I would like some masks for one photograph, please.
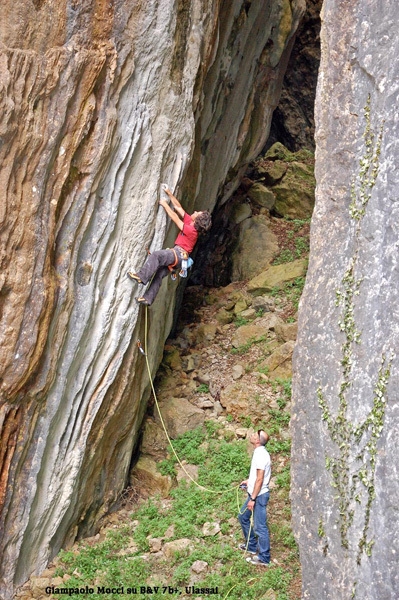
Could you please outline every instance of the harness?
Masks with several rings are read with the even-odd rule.
[[[185,250],[179,246],[175,246],[179,251],[181,255],[181,270],[179,271],[179,275],[184,278],[187,277],[187,270],[192,266],[193,262],[191,258],[189,258],[189,253]],[[171,272],[171,276],[172,280],[175,280],[177,276],[176,273],[176,266],[179,262],[179,258],[175,249],[176,248],[171,249],[174,254],[175,259],[173,263],[167,266],[170,272]]]
[[[168,265],[168,268],[171,273],[172,271],[173,273],[174,269],[178,263],[178,258],[177,253],[173,247],[172,249],[171,249],[174,254],[175,260],[172,264]]]

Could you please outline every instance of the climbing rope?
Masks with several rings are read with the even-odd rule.
[[[234,485],[231,489],[223,491],[213,490],[199,484],[194,479],[187,470],[182,463],[174,448],[170,437],[167,431],[166,427],[159,405],[152,378],[151,371],[148,358],[147,347],[148,319],[148,305],[145,308],[145,347],[144,354],[145,358],[150,382],[156,405],[161,422],[163,428],[168,441],[175,457],[178,463],[190,480],[198,487],[204,491],[209,493],[216,494],[224,494],[230,492],[238,486]]]
[[[242,512],[241,509],[238,495],[239,485],[234,485],[230,489],[223,491],[213,490],[201,485],[197,482],[194,479],[183,465],[177,453],[174,448],[166,427],[159,405],[152,378],[152,376],[148,358],[147,347],[148,323],[148,306],[145,306],[145,338],[144,342],[145,348],[143,349],[139,340],[138,341],[137,345],[140,351],[145,357],[149,379],[155,402],[163,429],[177,462],[188,477],[197,487],[204,491],[209,493],[222,495],[230,492],[236,489],[236,497],[239,514],[244,514],[247,508]],[[250,535],[254,525],[253,516],[253,511],[251,511],[250,526],[244,554],[244,559],[248,549]],[[226,597],[231,592],[233,588],[230,589]]]

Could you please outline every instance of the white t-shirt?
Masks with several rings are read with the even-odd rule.
[[[268,452],[264,446],[259,446],[254,449],[251,463],[250,472],[247,485],[247,491],[251,496],[254,489],[257,473],[257,469],[263,470],[265,472],[261,489],[258,494],[259,495],[263,494],[269,491],[269,483],[271,475],[271,463],[270,456]]]

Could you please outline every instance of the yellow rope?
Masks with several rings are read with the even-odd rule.
[[[244,514],[245,511],[241,512],[241,509],[238,496],[239,485],[233,485],[233,487],[224,491],[213,490],[205,487],[197,483],[185,468],[175,450],[169,435],[163,418],[161,412],[153,383],[151,371],[148,358],[147,345],[148,321],[148,307],[146,304],[145,311],[145,351],[144,355],[146,360],[147,369],[151,387],[160,419],[166,436],[172,450],[177,461],[190,480],[198,487],[204,491],[209,493],[222,495],[230,492],[236,489],[236,497],[239,514]],[[253,527],[253,511],[251,511],[250,527],[247,540],[246,541],[246,546],[244,554],[244,559],[247,552],[251,530]],[[227,595],[230,593],[233,588],[230,589]],[[250,510],[246,508],[245,510]]]
[[[197,483],[185,468],[178,456],[174,448],[171,440],[166,428],[164,420],[161,413],[155,390],[153,383],[150,366],[148,360],[147,343],[148,321],[148,306],[146,306],[145,315],[145,356],[148,373],[151,386],[159,416],[165,433],[168,441],[171,447],[175,457],[180,466],[186,474],[191,481],[198,487],[204,491],[215,494],[223,494],[231,491],[237,487],[235,484],[233,488],[223,491],[218,491],[207,488]]]

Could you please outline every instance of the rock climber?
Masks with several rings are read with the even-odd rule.
[[[271,473],[271,463],[270,456],[265,447],[270,437],[264,430],[259,430],[250,437],[250,442],[254,449],[250,469],[249,478],[241,482],[240,486],[247,489],[248,496],[241,509],[238,517],[245,539],[245,543],[238,545],[241,550],[246,551],[251,555],[245,560],[252,564],[265,566],[270,564],[270,540],[267,522],[267,513],[266,509],[269,499],[269,484]],[[253,525],[251,525],[251,518],[253,514]]]
[[[129,271],[128,276],[133,280],[141,284],[146,284],[152,279],[151,284],[143,296],[136,298],[137,303],[145,305],[151,305],[155,299],[163,279],[170,271],[180,269],[182,260],[187,260],[197,241],[199,234],[207,232],[211,226],[211,214],[207,211],[197,211],[190,215],[184,211],[180,203],[170,190],[165,186],[164,190],[170,199],[175,211],[169,205],[167,200],[163,199],[159,202],[171,219],[178,227],[180,231],[175,241],[173,249],[165,249],[153,252],[148,258],[145,264],[141,267],[137,273]]]

